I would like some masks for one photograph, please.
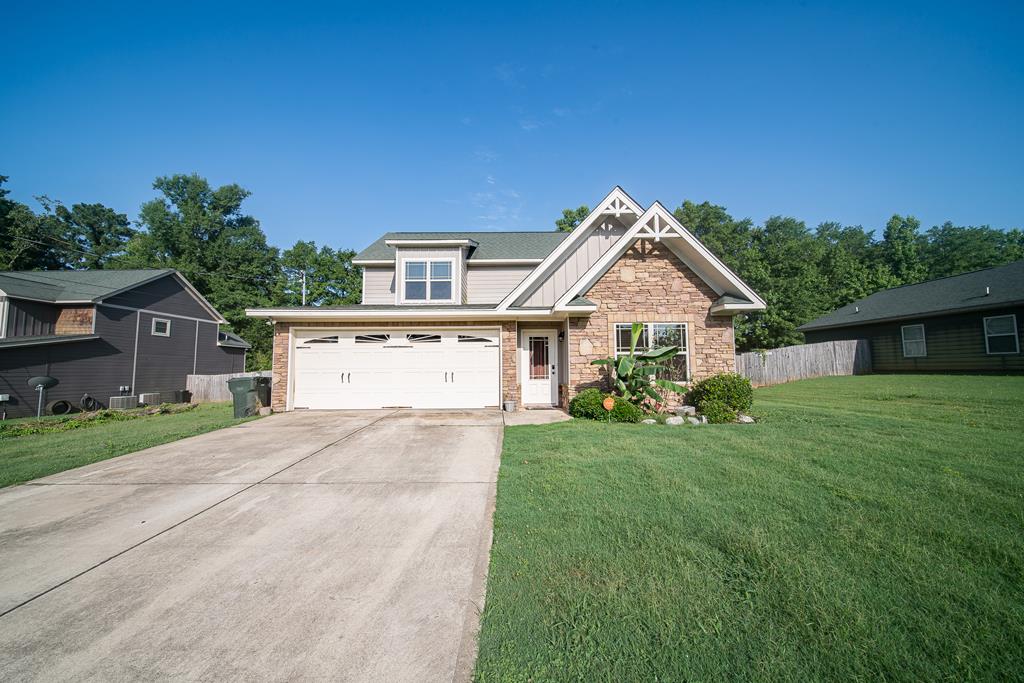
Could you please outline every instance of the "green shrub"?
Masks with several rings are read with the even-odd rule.
[[[735,373],[721,373],[695,383],[688,397],[690,404],[695,406],[700,413],[707,415],[708,403],[714,401],[719,402],[732,413],[746,412],[750,410],[753,400],[753,390],[749,379]]]
[[[621,397],[613,396],[615,403],[612,411],[606,411],[603,406],[604,399],[609,396],[594,387],[578,393],[569,403],[569,412],[573,417],[605,421],[633,423],[640,422],[644,416],[643,410]]]
[[[602,405],[604,394],[599,390],[595,388],[590,388],[582,391],[569,401],[569,412],[573,417],[591,419],[606,419],[605,411]]]
[[[643,410],[634,404],[621,397],[614,396],[615,404],[612,411],[610,411],[610,418],[612,422],[633,423],[639,423],[645,416]]]
[[[737,417],[737,412],[731,409],[725,402],[715,399],[705,399],[700,408],[701,414],[706,417],[709,423],[717,424],[730,423],[735,421]]]

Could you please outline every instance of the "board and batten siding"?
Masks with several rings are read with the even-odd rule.
[[[60,310],[58,306],[51,304],[19,299],[7,299],[7,324],[6,337],[53,335]]]
[[[1024,341],[1024,306],[1001,309],[928,317],[805,332],[805,340],[810,343],[847,339],[867,339],[870,343],[873,371],[878,372],[965,372],[1024,373],[1024,354],[987,354],[983,326],[983,318],[1015,313],[1019,343]],[[922,324],[925,330],[926,356],[919,358],[907,358],[903,356],[901,326]]]
[[[497,266],[475,265],[471,264],[467,271],[467,289],[466,304],[495,304],[499,302],[526,278],[535,266]]]
[[[395,271],[393,267],[364,267],[364,274],[362,303],[369,305],[392,305],[396,303],[395,292]]]
[[[586,272],[626,232],[626,227],[614,217],[608,217],[598,226],[591,228],[591,232],[577,244],[575,249],[564,255],[561,261],[548,276],[542,279],[540,283],[524,296],[516,304],[528,307],[551,306],[574,284],[583,276]]]

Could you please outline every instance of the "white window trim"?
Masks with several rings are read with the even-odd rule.
[[[986,355],[1014,355],[1019,353],[1020,349],[1017,323],[1015,314],[1005,314],[1003,315],[983,317],[983,332],[985,337]],[[989,347],[989,341],[990,337],[999,337],[1010,336],[1010,334],[1004,334],[990,335],[988,331],[988,321],[993,319],[1004,318],[1008,317],[1012,319],[1012,333],[1015,343],[1015,351],[991,351]]]
[[[0,339],[5,338],[8,323],[9,307],[8,299],[5,297],[0,297]]]
[[[171,320],[169,319],[153,317],[151,321],[151,336],[170,337],[171,335]],[[157,331],[156,328],[158,322],[166,323],[166,332],[162,333]]]
[[[653,325],[681,325],[683,328],[683,332],[686,344],[686,348],[681,353],[686,359],[686,379],[670,381],[687,383],[691,380],[692,374],[690,347],[689,324],[686,322],[675,321],[661,322],[645,322],[637,321],[644,325],[649,340],[653,338]],[[629,322],[618,322],[613,324],[613,358],[617,358],[623,355],[629,355],[626,351],[620,352],[618,349],[618,329],[620,325],[631,327],[633,323]]]
[[[456,266],[456,259],[449,257],[442,258],[422,257],[410,257],[401,258],[398,265],[397,276],[396,296],[399,304],[415,305],[448,304],[458,303],[458,294],[461,290],[461,282],[459,270]],[[422,300],[416,299],[406,299],[405,294],[406,272],[406,266],[408,262],[417,263],[424,263],[426,267],[427,298]],[[430,299],[430,272],[432,263],[442,263],[442,262],[450,264],[451,297],[447,299]]]
[[[914,324],[901,326],[901,347],[903,358],[923,358],[927,357],[927,336],[924,324]],[[908,328],[921,328],[921,342],[924,349],[921,354],[908,354],[906,346],[907,340],[904,334]],[[909,340],[912,342],[919,340]]]

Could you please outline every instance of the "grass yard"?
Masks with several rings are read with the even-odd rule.
[[[1024,377],[868,376],[811,380],[756,391],[754,414],[764,419],[758,424],[672,427],[576,422],[507,428],[499,479],[491,562],[476,673],[479,681],[888,680],[944,681],[1014,679],[1024,674]]]
[[[232,407],[230,403],[199,404],[195,409],[186,412],[146,416],[124,421],[104,422],[67,431],[16,436],[0,436],[0,487],[9,486],[131,452],[229,426],[241,422],[232,418]],[[29,418],[18,422],[24,425],[35,418]]]

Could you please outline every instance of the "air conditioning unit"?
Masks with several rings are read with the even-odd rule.
[[[131,396],[118,396],[110,397],[108,404],[111,410],[126,410],[138,407],[139,402],[138,397],[129,395]]]
[[[141,393],[139,396],[139,403],[146,405],[159,405],[162,401],[160,392],[151,392],[147,393]]]

